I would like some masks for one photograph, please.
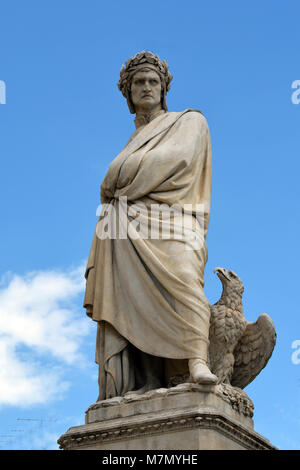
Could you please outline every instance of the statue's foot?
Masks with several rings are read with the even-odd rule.
[[[189,368],[191,379],[193,382],[201,384],[216,384],[218,379],[216,375],[212,374],[208,367],[204,361],[199,359],[190,359],[189,362]]]

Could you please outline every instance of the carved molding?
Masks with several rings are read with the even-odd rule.
[[[68,435],[64,435],[57,441],[62,450],[86,448],[93,445],[93,447],[98,443],[109,442],[138,437],[146,437],[150,435],[164,433],[179,431],[188,428],[196,428],[211,429],[221,433],[240,444],[247,449],[260,450],[274,449],[274,447],[254,432],[250,431],[219,414],[198,413],[193,416],[187,416],[183,415],[175,418],[169,417],[166,419],[149,422],[116,428],[107,429],[104,431],[89,430],[71,433]]]
[[[222,384],[214,386],[207,386],[190,383],[184,383],[168,389],[164,388],[150,391],[142,395],[131,392],[122,397],[118,397],[94,403],[86,410],[87,415],[99,411],[99,421],[95,416],[91,422],[87,421],[86,425],[71,428],[57,441],[61,449],[75,449],[100,448],[102,444],[131,439],[148,437],[152,435],[184,431],[186,429],[210,429],[222,434],[247,449],[275,449],[270,443],[251,428],[251,421],[254,407],[252,402],[245,392],[228,384]],[[204,394],[215,395],[220,399],[230,405],[236,415],[229,415],[217,405],[218,401],[211,400],[211,405],[200,405]],[[151,400],[159,398],[165,399],[178,394],[178,406],[171,409],[165,409],[162,400],[161,410],[152,409]],[[118,412],[122,406],[140,402],[145,412],[138,412],[126,417]],[[195,398],[190,402],[191,406],[187,407],[187,397],[186,392],[199,392],[199,405],[195,405]],[[101,420],[101,409],[110,408],[116,409],[116,413],[103,414]],[[181,399],[180,394],[184,394],[185,398]],[[111,416],[107,420],[104,416]],[[241,424],[238,417],[240,416]]]

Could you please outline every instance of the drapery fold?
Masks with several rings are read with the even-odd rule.
[[[210,310],[203,290],[204,282],[204,270],[207,258],[206,236],[209,218],[211,191],[211,151],[209,130],[205,118],[200,112],[189,109],[179,113],[166,113],[158,116],[133,137],[111,164],[101,186],[102,213],[97,224],[87,265],[86,274],[87,281],[84,304],[88,315],[98,323],[96,359],[103,371],[100,381],[104,381],[102,399],[134,388],[134,377],[129,375],[130,359],[126,347],[130,344],[147,354],[174,359],[188,359],[202,357],[204,349],[207,348]],[[170,236],[162,239],[160,230],[165,226],[170,229]],[[164,221],[167,209],[176,207],[175,211]],[[120,231],[127,236],[120,237]],[[180,210],[184,210],[182,218]]]

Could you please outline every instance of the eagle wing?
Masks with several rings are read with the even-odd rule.
[[[233,373],[231,380],[231,385],[242,389],[248,385],[261,371],[266,365],[272,354],[276,341],[276,333],[274,325],[269,315],[264,313],[259,316],[256,322],[249,322],[242,337],[234,350],[235,361]]]

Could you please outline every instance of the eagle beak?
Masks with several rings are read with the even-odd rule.
[[[228,275],[227,274],[227,270],[223,268],[219,267],[217,267],[214,269],[214,273],[218,273],[217,274],[220,279],[221,279],[220,275],[221,276],[225,277],[229,282],[230,280],[230,279]]]

